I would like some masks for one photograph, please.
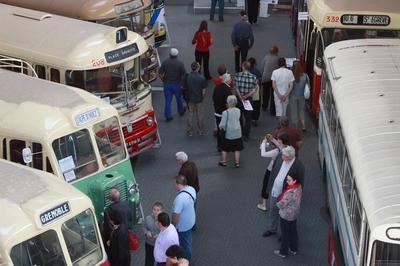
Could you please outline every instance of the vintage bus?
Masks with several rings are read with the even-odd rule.
[[[400,39],[360,39],[334,43],[325,49],[321,88],[319,120],[319,157],[326,179],[327,203],[332,223],[328,238],[329,265],[400,265],[400,123],[399,119],[400,109],[400,74],[399,70],[400,58]]]
[[[29,266],[40,265],[67,266],[109,265],[94,212],[93,206],[89,198],[73,187],[60,180],[53,175],[38,170],[32,169],[2,160],[0,160],[0,207],[3,217],[0,221],[0,265],[4,266],[19,265]]]
[[[108,200],[109,191],[113,188],[117,188],[120,192],[122,200],[128,201],[132,209],[132,220],[131,229],[138,222],[142,215],[140,205],[140,197],[138,187],[134,177],[130,160],[124,142],[117,111],[112,106],[91,94],[80,89],[71,87],[5,70],[0,70],[0,158],[54,174],[77,188],[90,197],[93,203],[98,221],[103,221],[103,209],[112,203]],[[23,158],[28,158],[31,153],[31,161]]]
[[[318,103],[320,91],[321,71],[321,66],[323,62],[323,52],[326,47],[334,42],[350,39],[369,38],[400,38],[400,1],[396,0],[377,1],[373,0],[299,0],[297,9],[304,12],[308,11],[309,16],[308,20],[298,21],[297,30],[296,45],[298,49],[298,56],[304,64],[311,81],[311,96],[309,104],[314,118],[318,118]]]
[[[119,112],[128,149],[129,155],[133,156],[153,146],[157,140],[157,125],[152,103],[150,86],[141,80],[139,58],[149,48],[141,36],[129,30],[125,27],[115,28],[22,8],[0,4],[1,27],[0,28],[0,54],[24,60],[31,64],[40,78],[84,89],[112,104]]]
[[[94,22],[115,27],[126,27],[130,30],[140,34],[146,41],[150,49],[141,55],[142,79],[148,83],[153,81],[157,78],[158,58],[157,50],[154,48],[155,38],[154,31],[150,22],[153,4],[152,0],[134,0],[130,1],[122,0],[113,0],[109,1],[95,0],[51,1],[35,0],[0,0],[3,3],[60,15]]]

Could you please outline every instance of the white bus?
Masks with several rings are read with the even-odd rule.
[[[61,266],[66,265],[70,266],[109,265],[107,259],[94,213],[94,209],[90,199],[76,189],[51,174],[22,166],[2,160],[0,160],[0,208],[2,215],[0,222],[0,266],[25,266],[44,265]]]
[[[108,198],[110,189],[117,187],[121,194],[121,199],[128,202],[132,212],[130,228],[137,223],[141,216],[139,188],[135,180],[131,163],[124,142],[117,111],[112,106],[83,90],[5,70],[0,70],[0,158],[55,174],[61,180],[71,184],[90,197],[94,205],[97,218],[102,223],[104,208],[112,204]],[[28,148],[31,152],[30,159],[24,158],[24,152]]]
[[[129,155],[133,156],[153,146],[157,141],[157,125],[152,103],[150,85],[143,81],[141,77],[140,56],[147,51],[148,46],[141,36],[122,27],[117,28],[64,17],[22,8],[0,4],[1,25],[0,30],[0,55],[21,59],[31,64],[40,78],[69,85],[83,89],[95,95],[112,104],[119,112],[128,149]]]
[[[327,200],[332,224],[328,239],[329,265],[400,265],[400,116],[400,39],[362,39],[343,41],[332,44],[325,49],[322,76],[319,119],[319,158],[326,178]]]

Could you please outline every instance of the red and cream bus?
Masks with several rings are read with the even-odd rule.
[[[297,10],[301,12],[308,12],[308,20],[297,21],[294,29],[296,36],[296,44],[298,51],[298,56],[304,64],[311,81],[311,89],[310,108],[314,118],[318,118],[318,108],[320,91],[321,75],[321,69],[323,62],[323,50],[332,43],[339,41],[351,39],[370,38],[400,38],[400,1],[396,0],[387,0],[383,1],[369,0],[298,0]]]

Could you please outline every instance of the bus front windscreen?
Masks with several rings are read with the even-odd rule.
[[[92,93],[97,96],[110,103],[117,106],[122,105],[126,106],[135,101],[135,97],[144,86],[140,86],[141,82],[138,72],[139,58],[135,58],[135,59],[119,64],[107,67],[96,69],[81,71],[76,71],[70,70],[66,71],[66,84],[71,86],[78,87]]]
[[[47,265],[62,266],[66,265],[66,262],[64,256],[57,233],[53,230],[48,230],[16,245],[11,249],[10,256],[14,266],[39,265]]]
[[[120,126],[116,117],[112,117],[104,121],[99,122],[93,126],[93,130],[95,135],[96,142],[98,147],[102,162],[105,167],[111,166],[123,160],[126,156],[124,145],[125,145],[121,136]]]
[[[340,41],[358,39],[384,38],[400,38],[400,30],[395,30],[373,29],[369,29],[347,28],[325,28],[322,30],[322,34],[324,41],[324,46],[326,47],[332,43]]]
[[[101,261],[103,256],[100,244],[98,235],[99,233],[96,229],[93,214],[89,208],[87,210],[70,219],[63,224],[61,230],[70,256],[74,266],[94,265]]]
[[[69,182],[79,179],[97,171],[98,169],[98,165],[89,132],[86,128],[64,136],[53,141],[52,146],[57,159],[59,167],[66,181]]]
[[[124,26],[128,28],[128,29],[137,33],[141,35],[143,35],[149,31],[150,30],[149,26],[144,23],[145,22],[144,11],[140,11],[135,13],[115,18],[110,20],[98,21],[97,20],[98,23],[114,27],[120,27]]]

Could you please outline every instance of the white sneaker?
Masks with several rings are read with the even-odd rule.
[[[265,205],[261,204],[257,204],[257,208],[263,211],[267,211],[267,207]]]

